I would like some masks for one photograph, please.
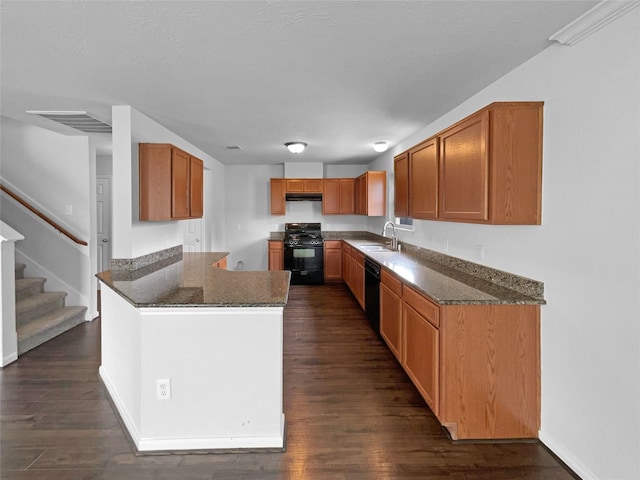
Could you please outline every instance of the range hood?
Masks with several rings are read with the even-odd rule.
[[[286,201],[322,201],[322,193],[301,193],[297,192],[295,193],[286,193],[285,197]]]

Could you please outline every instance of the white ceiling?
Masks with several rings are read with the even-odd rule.
[[[477,1],[23,1],[1,0],[1,114],[15,119],[67,132],[50,121],[23,113],[27,110],[81,110],[110,123],[112,105],[131,105],[225,164],[263,164],[303,161],[331,163],[367,163],[377,156],[371,144],[382,139],[397,144],[550,45],[548,37],[598,3],[594,1]],[[282,145],[296,139],[309,143],[307,151],[294,157]],[[227,150],[227,146],[241,146],[241,150]]]

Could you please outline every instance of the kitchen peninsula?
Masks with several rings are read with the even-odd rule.
[[[97,274],[103,286],[101,298],[102,359],[99,374],[132,442],[139,453],[241,449],[283,449],[285,425],[282,400],[283,310],[288,298],[290,272],[228,271],[214,266],[226,257],[227,253],[183,253],[175,247],[163,258],[149,257],[153,260],[144,265],[128,261],[112,263],[112,270]]]

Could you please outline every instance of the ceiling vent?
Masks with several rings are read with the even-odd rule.
[[[79,130],[86,133],[112,133],[112,126],[89,115],[84,111],[27,111],[27,113],[34,114],[62,124],[69,127]]]

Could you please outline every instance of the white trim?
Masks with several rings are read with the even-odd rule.
[[[118,395],[104,368],[100,365],[99,370],[99,375],[113,402],[120,417],[132,440],[137,447],[140,443],[140,436],[134,421],[131,418],[124,404]]]
[[[556,442],[552,438],[545,435],[543,431],[539,431],[539,440],[558,457],[575,473],[583,480],[599,480],[597,476],[583,465],[574,457],[572,456],[564,446]]]
[[[3,368],[13,362],[17,360],[18,358],[17,352],[13,352],[2,359],[2,365],[0,365],[0,368]]]
[[[90,298],[85,297],[79,290],[72,286],[50,270],[43,266],[21,251],[16,248],[16,261],[27,264],[30,269],[30,275],[40,276],[47,278],[47,286],[53,289],[52,291],[61,290],[66,292],[65,304],[70,305],[90,305]],[[91,320],[89,309],[85,313],[85,321]]]
[[[280,435],[276,436],[217,437],[199,438],[184,438],[142,439],[136,443],[138,450],[142,452],[149,451],[201,450],[240,449],[271,448],[283,448],[285,435],[285,416],[283,412],[281,419]]]
[[[624,1],[603,0],[581,16],[554,34],[549,37],[549,40],[558,42],[565,45],[575,45],[602,28],[640,5],[640,0]]]

